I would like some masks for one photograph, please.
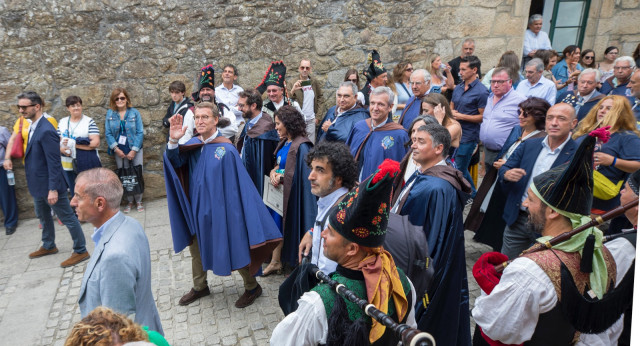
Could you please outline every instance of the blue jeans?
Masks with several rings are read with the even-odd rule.
[[[77,174],[73,171],[74,170],[70,171],[65,170],[64,173],[64,178],[68,186],[71,198],[73,198],[74,194],[75,178],[76,180]]]
[[[52,208],[58,217],[68,229],[73,240],[73,249],[75,253],[82,253],[86,252],[85,239],[81,226],[70,205],[69,200],[65,193],[59,193],[58,200],[55,205],[49,205],[46,197],[42,197],[34,198],[34,202],[37,214],[43,227],[42,235],[43,247],[49,250],[55,248],[55,229],[53,219],[51,215]]]
[[[470,141],[472,142],[461,143],[456,151],[454,160],[457,167],[462,173],[465,179],[470,183],[472,191],[471,197],[474,198],[476,194],[476,189],[474,185],[473,180],[469,172],[468,167],[470,163],[472,156],[476,146],[476,142]]]
[[[4,221],[4,226],[7,228],[16,227],[18,220],[18,212],[14,186],[8,185],[7,177],[6,172],[4,168],[0,167],[0,206],[3,212],[5,220]]]

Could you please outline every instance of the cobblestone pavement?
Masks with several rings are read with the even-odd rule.
[[[243,309],[236,309],[234,304],[243,291],[242,278],[236,273],[228,277],[218,277],[208,272],[209,286],[212,294],[186,307],[178,306],[179,298],[191,288],[190,256],[188,250],[178,254],[173,253],[167,210],[166,199],[146,203],[146,212],[129,214],[142,223],[150,241],[152,265],[153,291],[167,340],[173,345],[267,345],[272,330],[283,317],[277,301],[277,292],[283,276],[273,276],[257,279],[263,288],[263,294],[253,305]],[[38,228],[38,221],[33,219],[20,222],[17,232],[9,237],[0,232],[0,340],[0,344],[13,345],[63,345],[72,327],[80,318],[77,302],[80,285],[87,262],[67,269],[59,268],[59,264],[70,255],[72,244],[66,227],[56,225],[57,244],[60,253],[43,258],[30,260],[27,254],[39,248],[41,232]],[[471,275],[471,266],[483,252],[490,251],[486,245],[474,243],[471,232],[466,232],[466,255],[472,306],[480,291]],[[93,228],[90,224],[83,224],[89,252],[93,252],[93,243],[90,238]]]

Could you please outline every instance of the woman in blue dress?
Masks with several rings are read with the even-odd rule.
[[[410,75],[413,71],[413,67],[411,63],[404,61],[406,62],[401,62],[396,65],[393,70],[393,80],[395,84],[396,93],[398,98],[396,110],[394,114],[394,118],[398,118],[401,114],[406,105],[407,101],[413,96],[409,82]]]
[[[297,264],[298,254],[298,247],[301,238],[308,230],[313,228],[317,211],[316,197],[311,193],[311,187],[308,178],[310,170],[305,161],[305,157],[313,145],[307,137],[306,126],[303,116],[294,107],[285,105],[275,112],[275,127],[281,140],[276,149],[276,164],[270,173],[271,184],[275,186],[283,185],[283,215],[271,210],[274,219],[282,231],[284,241],[273,251],[271,261],[263,272],[263,277],[275,273],[282,274],[283,264],[293,267]]]

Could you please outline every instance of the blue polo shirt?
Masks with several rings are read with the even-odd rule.
[[[479,109],[485,109],[489,93],[488,89],[483,85],[478,78],[468,85],[470,86],[465,92],[465,83],[463,82],[457,85],[453,91],[452,98],[455,108],[455,110],[463,114],[471,115],[480,114]],[[459,122],[462,128],[462,135],[460,143],[473,142],[478,142],[479,140],[480,123],[476,123],[460,120]]]

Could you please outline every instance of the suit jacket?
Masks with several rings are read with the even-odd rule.
[[[25,169],[28,187],[30,194],[35,198],[46,198],[50,190],[56,190],[59,194],[66,193],[67,185],[63,176],[63,169],[61,163],[59,146],[60,138],[52,124],[48,121],[42,115],[30,137],[25,154]]]
[[[512,225],[516,220],[518,216],[521,204],[522,198],[528,187],[529,178],[538,157],[542,149],[542,142],[547,137],[540,137],[538,138],[532,138],[522,142],[499,171],[499,180],[503,187],[503,191],[507,191],[507,197],[503,214],[503,218],[507,225]],[[570,138],[550,168],[555,167],[570,160],[578,146],[576,142]],[[525,170],[527,175],[523,176],[518,182],[511,182],[503,179],[506,171],[513,168],[521,168]]]
[[[319,81],[314,77],[310,75],[309,77],[311,81],[311,86],[314,93],[314,111],[316,119],[320,120],[323,116],[320,109],[322,100],[322,90]],[[290,94],[292,101],[297,101],[301,108],[303,107],[304,97],[304,93],[301,88]],[[292,79],[291,86],[295,83]]]
[[[86,268],[79,294],[79,303],[81,314],[83,318],[96,307],[105,306],[130,317],[137,323],[163,334],[160,318],[153,297],[151,287],[151,269],[150,250],[147,238],[141,225],[134,219],[118,212],[104,230],[102,235]]]

